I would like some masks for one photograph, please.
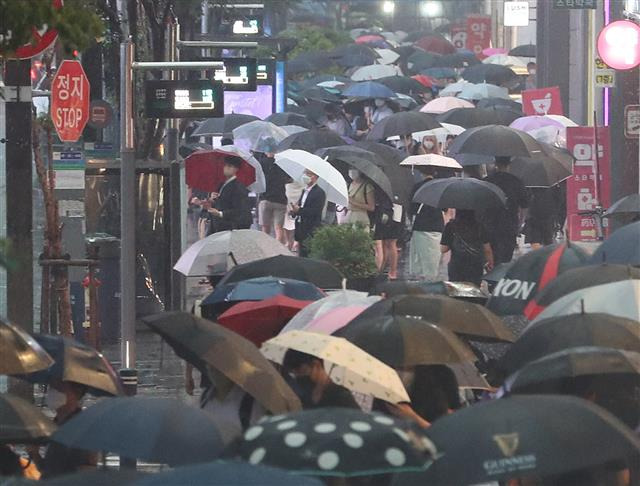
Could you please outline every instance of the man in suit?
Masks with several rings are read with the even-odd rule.
[[[318,175],[306,169],[301,179],[306,186],[297,204],[291,204],[291,212],[295,218],[295,240],[300,244],[300,256],[306,257],[309,253],[308,244],[308,240],[316,229],[322,224],[322,217],[326,199],[326,193],[317,185]]]
[[[212,193],[211,198],[214,202],[208,201],[203,201],[203,209],[207,211],[210,219],[209,234],[227,230],[240,229],[249,229],[251,225],[252,221],[251,211],[247,188],[237,180],[236,175],[243,161],[240,157],[234,156],[225,156],[223,171],[225,177],[225,181],[221,185],[217,193]]]

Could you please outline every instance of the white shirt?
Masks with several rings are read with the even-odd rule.
[[[312,184],[314,185],[308,186],[303,190],[300,207],[304,207],[307,197],[309,193],[316,185],[316,183]]]

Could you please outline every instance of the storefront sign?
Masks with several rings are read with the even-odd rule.
[[[533,115],[545,115],[549,114],[560,115],[564,115],[560,91],[558,86],[522,91],[522,99],[523,113],[528,116]]]
[[[474,15],[467,18],[466,31],[467,32],[466,47],[473,52],[479,57],[483,59],[482,51],[485,49],[490,47],[491,35],[491,17],[489,16]]]

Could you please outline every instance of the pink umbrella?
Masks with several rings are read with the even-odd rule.
[[[303,330],[313,332],[327,334],[331,334],[346,325],[366,309],[369,307],[366,305],[350,305],[352,306],[339,307],[327,312],[308,323]]]
[[[420,112],[429,113],[437,113],[435,114],[443,113],[455,108],[475,108],[474,104],[468,101],[452,96],[444,96],[430,101],[420,109]]]
[[[358,44],[364,44],[375,43],[386,40],[385,39],[385,38],[379,35],[373,34],[368,34],[360,36],[356,40],[355,38],[355,43]]]
[[[487,48],[482,51],[482,54],[487,57],[498,54],[506,54],[508,53],[508,49],[504,48],[496,48],[490,47],[492,48]]]

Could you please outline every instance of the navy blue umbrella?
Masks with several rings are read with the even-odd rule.
[[[635,222],[622,227],[615,231],[596,251],[591,259],[591,263],[595,264],[600,263],[612,263],[634,265],[640,265],[640,222]]]
[[[348,97],[371,98],[395,98],[396,96],[392,90],[383,84],[372,81],[365,81],[363,82],[353,84],[343,91],[343,96]]]

